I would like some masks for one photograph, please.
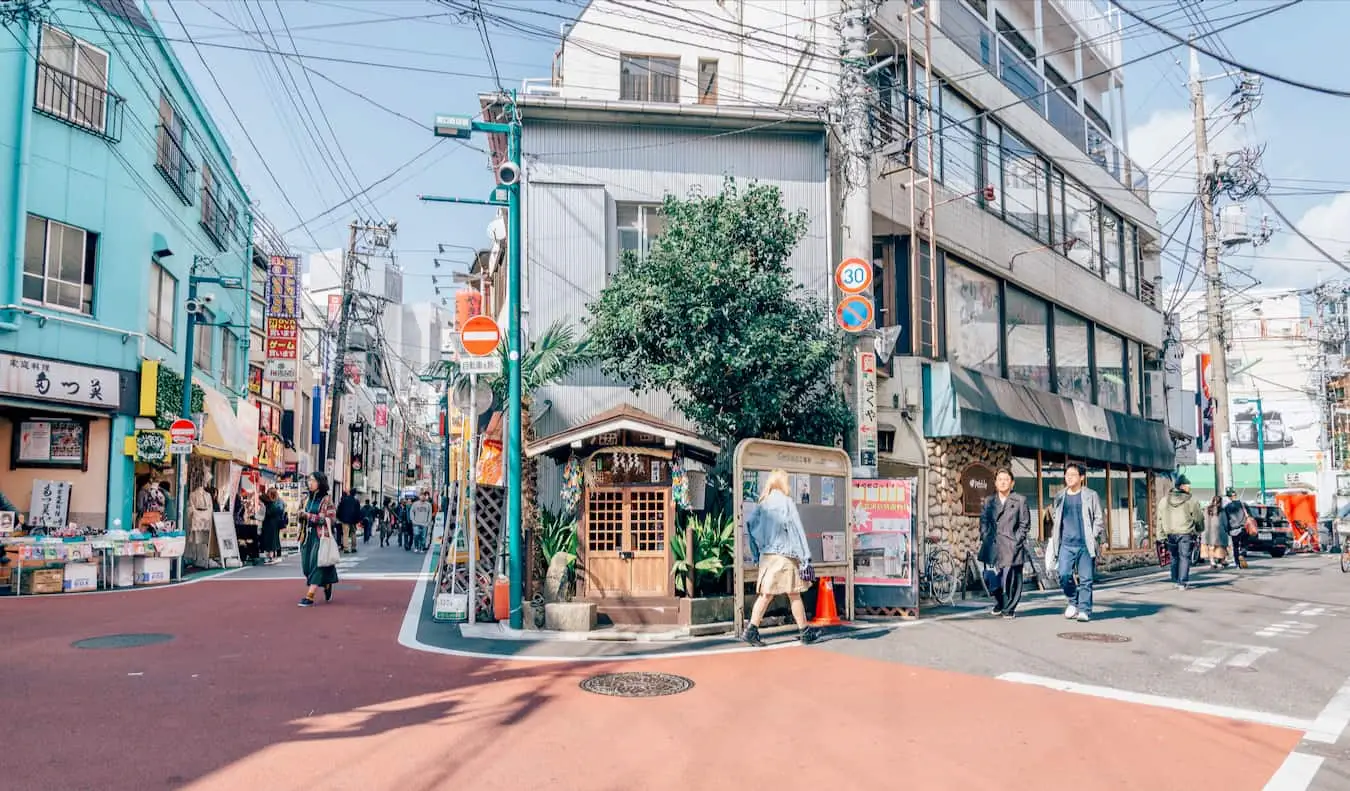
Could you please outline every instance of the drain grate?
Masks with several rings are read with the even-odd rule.
[[[584,679],[580,684],[581,689],[597,694],[618,697],[637,698],[665,696],[683,693],[694,687],[694,683],[691,679],[674,674],[643,672],[620,672],[622,673],[601,674]]]
[[[1068,632],[1058,634],[1058,638],[1069,640],[1113,644],[1129,642],[1131,638],[1122,635],[1106,633],[1082,632]]]
[[[168,642],[174,639],[174,635],[162,633],[129,633],[108,635],[82,639],[72,643],[72,647],[79,649],[114,649],[144,647]]]

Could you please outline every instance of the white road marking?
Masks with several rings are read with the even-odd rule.
[[[1314,723],[1310,720],[1273,713],[1212,704],[1180,698],[1168,697],[1086,684],[1021,673],[1012,672],[997,676],[1001,680],[1044,687],[1061,691],[1113,700],[1249,722],[1301,731],[1308,731]]]
[[[1292,751],[1264,787],[1264,791],[1307,791],[1323,762],[1324,758]]]
[[[1346,611],[1346,607],[1331,605],[1324,605],[1305,602],[1300,602],[1292,605],[1281,614],[1309,617],[1317,617],[1321,616],[1336,617]]]
[[[1348,679],[1318,716],[1306,733],[1305,740],[1335,745],[1350,722],[1350,681]]]
[[[1188,661],[1187,673],[1206,673],[1222,665],[1243,668],[1251,667],[1260,657],[1277,651],[1278,649],[1262,646],[1255,646],[1209,640],[1203,642],[1214,647],[1206,654],[1200,657],[1180,654],[1171,655],[1170,659],[1177,661]]]
[[[1287,637],[1294,638],[1307,636],[1317,629],[1317,624],[1305,623],[1297,621],[1283,621],[1262,628],[1252,634],[1256,636],[1269,638],[1278,637]]]

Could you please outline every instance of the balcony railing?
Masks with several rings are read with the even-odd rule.
[[[85,130],[115,142],[120,141],[124,102],[120,96],[108,90],[107,86],[87,81],[40,61],[37,65],[35,108],[38,112],[74,127]]]
[[[185,150],[176,133],[167,125],[160,123],[157,127],[157,147],[156,168],[184,204],[190,206],[193,200],[194,178],[197,168]]]
[[[203,188],[201,192],[202,211],[200,224],[219,251],[225,252],[228,248],[230,238],[231,218],[211,190]]]
[[[1015,94],[1036,111],[1071,142],[1145,202],[1149,200],[1147,174],[1124,154],[1109,137],[1082,115],[1063,94],[1050,88],[1037,67],[1008,44],[960,0],[946,0],[941,6],[940,27],[949,39],[998,78]]]

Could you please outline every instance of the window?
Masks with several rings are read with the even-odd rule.
[[[235,384],[235,372],[238,353],[238,337],[229,329],[222,331],[222,341],[221,366],[219,380],[224,387],[232,389]]]
[[[1064,219],[1064,207],[1065,203],[1064,190],[1064,182],[1065,178],[1062,172],[1057,169],[1052,168],[1050,177],[1051,221],[1051,243],[1055,245],[1060,253],[1067,255],[1069,250],[1066,244],[1067,239],[1070,238],[1066,231]]]
[[[176,311],[176,279],[157,262],[151,262],[150,270],[148,331],[151,336],[166,346],[173,348]]]
[[[951,362],[997,376],[1003,375],[1000,356],[1001,342],[1000,299],[998,281],[955,262],[952,257],[948,256],[946,283],[947,297],[948,354]]]
[[[1130,474],[1128,468],[1112,464],[1109,470],[1109,500],[1103,501],[1106,506],[1108,524],[1107,526],[1109,539],[1108,548],[1114,550],[1126,550],[1131,548],[1131,535],[1132,531],[1131,510],[1132,493],[1130,487]]]
[[[944,117],[939,126],[940,130],[942,163],[938,170],[942,183],[958,195],[966,196],[973,201],[980,200],[980,148],[978,142],[979,124],[975,108],[948,87],[942,86],[942,106]]]
[[[1104,408],[1122,412],[1127,411],[1127,391],[1124,360],[1125,356],[1124,343],[1121,337],[1098,327],[1094,334],[1095,338],[1097,403]]]
[[[677,103],[679,99],[679,58],[626,55],[620,55],[620,100],[662,103]]]
[[[698,64],[698,104],[713,105],[718,104],[718,59],[699,59]]]
[[[1143,383],[1142,352],[1141,344],[1134,342],[1128,342],[1127,350],[1129,355],[1127,372],[1128,379],[1130,411],[1137,415],[1144,416],[1142,381]]]
[[[933,260],[933,252],[925,241],[920,241],[917,245],[918,249],[919,273],[918,279],[919,303],[918,309],[919,317],[916,323],[918,334],[916,346],[920,357],[935,358],[939,355],[939,338],[937,292],[940,282]],[[938,249],[938,264],[942,262],[941,253]]]
[[[103,51],[56,28],[44,26],[41,33],[38,57],[38,67],[35,105],[38,110],[66,121],[74,125],[102,133],[106,127],[106,110],[108,99],[108,55]]]
[[[1037,55],[1035,47],[1024,37],[1016,29],[1004,16],[995,12],[995,27],[1002,37],[1006,40],[1024,57],[1029,60],[1034,61]]]
[[[1031,528],[1033,540],[1044,540],[1039,538],[1039,529],[1041,518],[1038,471],[1038,463],[1035,457],[1026,457],[1014,456],[1010,458],[1009,468],[1014,477],[1014,492],[1021,494],[1025,497],[1029,510]]]
[[[1153,510],[1150,505],[1149,488],[1150,473],[1146,471],[1134,471],[1131,475],[1132,508],[1135,548],[1146,548],[1150,546],[1150,525],[1152,521]]]
[[[616,223],[618,235],[620,259],[616,264],[622,264],[624,258],[630,253],[639,259],[644,259],[650,252],[652,243],[659,235],[663,227],[663,220],[660,215],[660,204],[620,202],[616,204]]]
[[[1088,349],[1088,326],[1086,321],[1057,307],[1054,312],[1054,352],[1057,392],[1069,398],[1091,401],[1092,387]]]
[[[985,161],[983,177],[984,184],[996,186],[994,201],[984,203],[989,210],[1002,217],[1004,209],[1004,198],[1002,162],[1002,126],[987,118],[985,124]]]
[[[1045,75],[1050,83],[1056,88],[1073,104],[1077,105],[1077,93],[1076,89],[1072,87],[1067,79],[1058,71],[1049,64],[1047,62],[1044,66]]]
[[[1070,240],[1072,244],[1067,253],[1067,257],[1090,271],[1099,272],[1097,258],[1099,229],[1096,220],[1095,203],[1089,194],[1070,178],[1064,178],[1064,195],[1063,220],[1066,240]]]
[[[1049,307],[1046,302],[1010,286],[1005,289],[1005,336],[1008,378],[1012,381],[1047,391],[1051,390],[1051,374],[1049,344]]]
[[[1117,288],[1124,289],[1124,269],[1122,237],[1122,222],[1120,217],[1113,212],[1103,208],[1101,212],[1101,252],[1103,275],[1106,281]]]
[[[215,174],[208,163],[203,162],[201,172],[201,212],[200,223],[218,249],[223,252],[227,249],[231,223],[231,216],[234,211],[233,204],[228,205],[219,200]]]
[[[1005,129],[1003,133],[1003,177],[1002,188],[1006,221],[1034,237],[1047,241],[1049,232],[1045,166],[1034,150]]]
[[[1125,291],[1130,295],[1137,298],[1139,294],[1140,263],[1141,259],[1139,244],[1139,236],[1137,226],[1130,224],[1126,226],[1126,234],[1124,242],[1125,266],[1124,265]]]
[[[892,243],[888,237],[874,237],[872,259],[873,276],[872,293],[877,327],[895,326],[901,320],[890,308],[886,300],[886,293],[888,282],[886,274],[891,268]]]
[[[24,256],[23,301],[92,315],[92,310],[98,234],[29,214],[27,220]]]
[[[191,178],[196,171],[196,167],[186,152],[185,145],[186,130],[180,117],[167,96],[162,94],[160,101],[157,145],[156,168],[167,181],[175,193],[185,205],[192,205]]]
[[[214,321],[214,316],[209,310],[205,310],[197,318],[194,327],[194,342],[193,363],[200,370],[207,372],[211,371],[212,353],[212,346],[214,338],[214,329],[211,325]]]
[[[914,72],[914,88],[916,124],[913,160],[915,169],[926,174],[929,166],[929,150],[932,138],[931,134],[934,108],[927,108],[929,84],[927,73],[916,66]],[[935,151],[933,156],[935,167],[940,163],[940,157]],[[940,93],[935,91],[934,103],[940,102]]]

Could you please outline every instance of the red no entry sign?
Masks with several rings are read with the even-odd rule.
[[[485,356],[493,353],[501,342],[501,331],[497,324],[490,316],[478,315],[470,318],[465,322],[460,332],[462,345],[466,353],[475,356]]]
[[[190,420],[181,418],[174,421],[169,428],[171,445],[190,448],[196,442],[196,425]]]

